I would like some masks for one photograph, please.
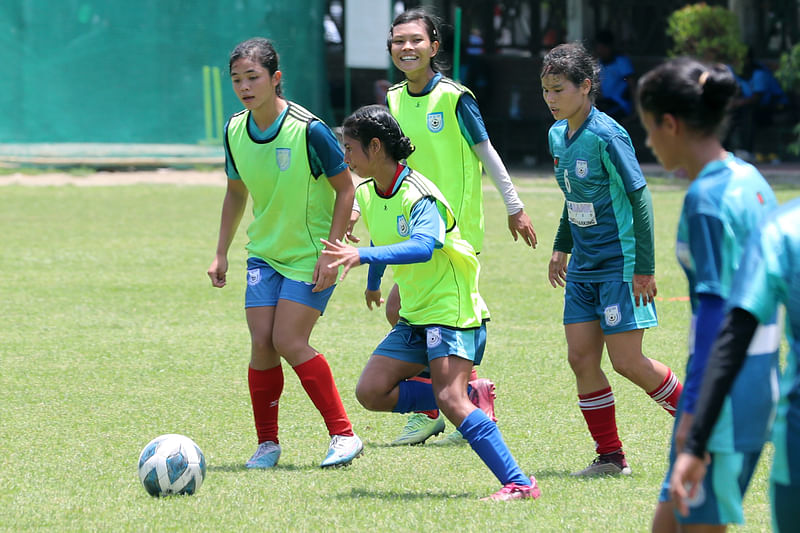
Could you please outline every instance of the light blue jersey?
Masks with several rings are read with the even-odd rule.
[[[741,267],[737,273],[729,301],[730,306],[744,309],[757,318],[760,323],[768,323],[781,304],[786,309],[786,331],[789,347],[786,366],[781,379],[780,398],[772,436],[775,449],[772,472],[772,482],[784,485],[800,485],[800,373],[798,369],[798,358],[800,354],[800,199],[795,199],[771,214],[751,237]]]
[[[627,195],[646,186],[630,139],[626,131],[605,113],[593,108],[581,127],[568,139],[568,120],[559,120],[549,129],[549,147],[554,160],[554,170],[557,181],[565,197],[573,244],[567,275],[567,281],[584,282],[631,281],[634,273],[636,246],[631,203]]]
[[[777,200],[767,182],[753,166],[730,155],[723,160],[712,161],[705,166],[690,186],[685,197],[677,234],[676,254],[688,280],[693,316],[687,369],[698,368],[691,363],[694,356],[695,322],[699,305],[698,294],[707,294],[726,300],[730,298],[735,274],[739,268],[743,251],[751,234],[766,215],[777,208]],[[708,445],[710,452],[759,451],[767,438],[777,393],[777,368],[780,332],[773,313],[764,320],[748,352],[748,358],[727,398]],[[685,384],[687,388],[691,380],[702,382],[702,375],[691,375],[688,370]],[[775,382],[775,390],[762,384]],[[705,363],[699,363],[701,370],[705,369]]]

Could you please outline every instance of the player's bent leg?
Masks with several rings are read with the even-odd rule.
[[[644,390],[655,401],[674,416],[682,389],[682,385],[671,369],[659,361],[646,357],[642,352],[642,341],[644,330],[639,329],[606,335],[606,343],[612,364],[616,372],[625,377]]]
[[[399,320],[400,316],[401,302],[398,285],[394,284],[384,304],[385,308],[385,313],[387,320],[393,328]]]
[[[416,375],[424,369],[424,365],[409,362],[383,355],[373,354],[368,361],[362,372],[356,387],[356,399],[367,409],[373,411],[394,411],[398,404],[400,396],[400,383],[407,379]]]
[[[471,361],[457,356],[448,356],[433,358],[430,363],[435,395],[440,409],[465,437],[473,449],[503,485],[502,489],[485,499],[490,500],[536,499],[541,493],[535,478],[526,476],[519,467],[508,449],[496,424],[481,410],[470,401],[465,391],[471,368]]]

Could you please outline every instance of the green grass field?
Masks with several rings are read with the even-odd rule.
[[[482,531],[493,530],[619,532],[648,530],[666,462],[672,419],[637,388],[607,368],[617,401],[618,427],[634,472],[629,478],[575,479],[568,475],[593,459],[593,444],[579,412],[560,319],[563,291],[550,288],[545,275],[563,198],[552,180],[516,180],[541,242],[535,252],[510,239],[499,194],[487,188],[487,244],[483,253],[481,290],[492,312],[487,353],[479,373],[496,381],[499,424],[507,443],[524,470],[537,477],[544,493],[536,502],[486,503],[477,500],[500,488],[498,482],[469,448],[387,447],[405,422],[405,415],[366,412],[355,400],[354,389],[364,362],[388,330],[382,312],[370,312],[363,303],[366,268],[354,270],[336,291],[311,341],[328,358],[355,429],[365,442],[365,455],[346,468],[324,472],[318,467],[329,441],[323,422],[289,369],[280,413],[282,456],[278,467],[270,471],[247,471],[242,465],[256,447],[246,376],[250,342],[243,314],[245,235],[242,226],[230,254],[229,287],[213,290],[205,272],[215,249],[223,188],[203,186],[43,187],[1,187],[0,303],[4,325],[0,329],[0,530],[109,531]],[[674,258],[674,235],[684,188],[667,181],[652,184],[656,216],[659,327],[645,334],[645,353],[670,365],[683,377],[689,309],[684,278]],[[192,437],[205,452],[209,470],[201,490],[192,497],[150,498],[141,487],[136,472],[138,453],[153,436],[175,432]],[[767,460],[762,460],[746,501],[747,525],[734,531],[768,531]],[[797,188],[778,191],[781,202],[798,194]]]

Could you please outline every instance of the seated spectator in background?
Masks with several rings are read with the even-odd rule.
[[[752,47],[748,47],[741,74],[735,77],[740,87],[740,95],[733,105],[731,120],[731,129],[727,139],[729,146],[740,158],[753,162],[771,161],[776,163],[779,157],[774,153],[769,153],[777,142],[770,133],[776,114],[781,112],[789,105],[789,100],[769,67],[755,59]]]
[[[631,114],[632,110],[632,97],[634,93],[634,88],[632,76],[634,72],[630,59],[625,55],[617,52],[614,45],[614,36],[609,30],[600,30],[595,37],[595,53],[600,63],[600,93],[595,103],[597,108],[619,121]]]

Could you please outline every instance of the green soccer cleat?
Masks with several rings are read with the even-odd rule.
[[[444,417],[440,414],[435,420],[422,413],[413,413],[409,418],[399,437],[391,443],[392,446],[411,445],[423,444],[429,438],[443,432],[445,427]]]

